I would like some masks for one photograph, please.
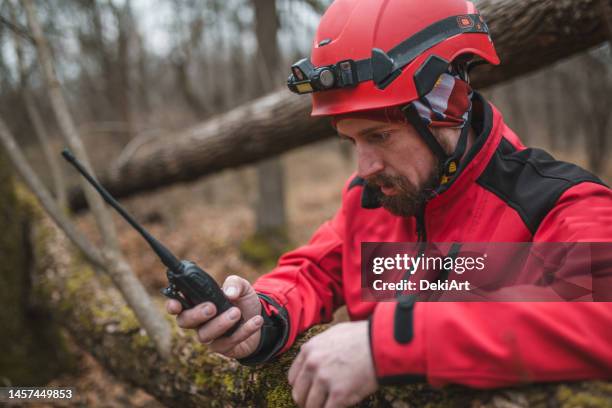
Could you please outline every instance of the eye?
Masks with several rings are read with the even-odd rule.
[[[352,138],[347,136],[341,135],[339,135],[340,139],[343,143],[350,143],[354,145],[355,144],[355,140]]]
[[[381,132],[371,133],[367,138],[369,142],[376,143],[381,143],[387,141],[391,136],[391,132],[389,131],[383,131]]]

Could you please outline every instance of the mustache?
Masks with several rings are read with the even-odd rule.
[[[378,174],[373,176],[366,179],[366,182],[368,186],[373,188],[384,187],[388,188],[393,187],[403,187],[405,184],[405,180],[400,176],[393,176],[385,174]]]

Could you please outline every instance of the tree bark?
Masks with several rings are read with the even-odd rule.
[[[37,289],[56,318],[82,347],[89,352],[119,379],[140,387],[168,406],[192,407],[201,406],[258,406],[293,407],[290,388],[286,379],[288,369],[300,346],[306,340],[327,327],[318,325],[299,338],[296,344],[276,362],[254,368],[241,367],[235,361],[211,353],[190,334],[177,329],[173,333],[172,358],[164,360],[156,353],[153,345],[119,295],[106,280],[97,278],[89,267],[75,261],[66,248],[65,239],[48,220],[38,218],[36,222],[33,236],[35,265],[37,272]],[[457,386],[439,390],[422,383],[396,387],[385,387],[362,403],[361,407],[390,407],[427,406],[432,408],[454,406],[503,407],[554,406],[573,406],[608,407],[612,394],[612,384],[608,382],[576,382],[532,385],[517,388],[480,391]]]
[[[126,0],[122,7],[118,7],[111,0],[109,3],[115,18],[118,32],[117,39],[116,72],[116,86],[113,93],[118,103],[117,107],[120,119],[127,125],[126,143],[130,141],[136,134],[136,127],[132,105],[131,96],[133,89],[131,77],[131,55],[133,51],[133,27],[136,25],[132,15],[131,0]]]
[[[187,6],[183,0],[174,0],[173,3],[177,26],[182,28],[177,30],[179,37],[177,45],[171,57],[171,62],[175,72],[175,78],[179,90],[188,106],[196,117],[203,118],[210,115],[210,107],[205,99],[199,96],[190,75],[190,69],[193,65],[193,56],[192,49],[197,49],[202,41],[202,32],[204,25],[203,15],[196,12],[193,18],[189,12],[189,8],[186,14],[183,8]],[[180,35],[185,25],[189,27],[183,37]],[[185,14],[189,15],[192,20],[186,20]],[[216,105],[213,101],[212,105]]]
[[[583,82],[589,85],[587,85],[583,116],[587,119],[586,135],[587,139],[586,149],[590,168],[595,174],[603,174],[607,162],[605,159],[609,152],[611,134],[610,123],[612,123],[612,115],[610,112],[610,104],[605,102],[610,100],[612,92],[612,73],[609,72],[610,68],[606,65],[612,62],[612,58],[608,57],[604,62],[591,55],[586,55],[583,59],[582,70],[587,79]],[[588,78],[598,78],[594,81]]]
[[[114,195],[122,197],[184,181],[189,181],[225,169],[255,162],[330,136],[334,133],[326,118],[309,118],[310,98],[291,94],[285,89],[246,104],[177,135],[171,135],[167,139],[151,145],[147,151],[115,171],[103,174],[101,180]],[[518,3],[512,0],[484,0],[476,2],[489,24],[496,47],[503,64],[498,67],[481,66],[472,73],[474,87],[480,88],[499,83],[543,67],[607,40],[607,28],[596,0],[528,0]],[[70,207],[76,210],[83,208],[85,204],[82,193],[77,189],[70,193]],[[605,0],[609,5],[612,0]]]
[[[285,185],[284,178],[285,174],[282,161],[279,157],[272,157],[257,164],[257,175],[258,191],[257,202],[255,206],[256,220],[256,233],[263,238],[267,235],[278,236],[284,236],[287,223],[285,204]],[[252,4],[255,11],[255,29],[258,45],[258,60],[257,64],[259,75],[259,89],[262,94],[270,90],[273,83],[272,78],[278,78],[277,71],[279,70],[280,56],[277,39],[277,33],[279,26],[276,4],[276,0],[253,0]]]
[[[607,30],[608,40],[612,47],[612,4],[607,0],[599,0],[599,3],[602,19],[603,20]]]
[[[0,255],[2,259],[0,266],[0,320],[2,327],[0,338],[0,382],[3,386],[14,385],[42,385],[60,374],[71,362],[62,343],[57,322],[53,321],[48,311],[41,307],[40,300],[33,292],[31,275],[33,271],[32,252],[32,243],[29,236],[32,223],[31,214],[32,208],[25,204],[19,188],[13,177],[4,149],[0,148],[0,226],[2,233],[0,240]]]

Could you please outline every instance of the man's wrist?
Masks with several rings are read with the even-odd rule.
[[[284,308],[278,305],[275,301],[265,294],[258,293],[262,306],[261,314],[264,320],[261,330],[259,343],[255,351],[248,356],[237,360],[244,365],[255,365],[265,363],[274,358],[287,342],[289,331],[289,323],[288,316]]]

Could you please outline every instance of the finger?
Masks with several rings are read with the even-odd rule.
[[[252,291],[252,287],[248,281],[236,275],[230,275],[225,281],[223,285],[223,289],[224,293],[230,301],[236,300],[248,294]]]
[[[299,371],[296,376],[295,383],[292,388],[292,396],[294,400],[298,406],[303,407],[310,388],[312,383],[313,377],[313,371],[307,369],[306,364],[302,364],[301,372]]]
[[[246,340],[260,329],[263,324],[263,318],[260,316],[255,316],[243,324],[229,337],[221,337],[216,340],[210,345],[210,349],[214,352],[226,354],[240,343]]]
[[[306,399],[305,408],[320,408],[324,406],[328,393],[328,386],[324,381],[317,377],[313,382]]]
[[[236,307],[232,307],[218,316],[208,322],[198,329],[198,338],[203,343],[207,343],[220,337],[233,326],[240,319],[241,315],[240,309]]]
[[[325,403],[324,408],[345,408],[352,407],[358,404],[366,395],[361,396],[354,393],[347,396],[337,392],[334,392],[330,390],[328,394],[327,399]]]
[[[301,351],[300,351],[290,367],[288,374],[288,382],[292,387],[294,383],[297,375],[301,369],[301,367],[305,358],[305,354]]]
[[[171,299],[167,301],[166,302],[166,309],[169,314],[176,315],[180,314],[182,310],[182,305],[177,300]]]
[[[325,403],[324,408],[341,408],[346,406],[345,404],[341,404],[339,399],[335,397],[332,395],[328,395]]]
[[[177,322],[180,327],[186,329],[193,329],[198,327],[205,323],[214,317],[216,313],[216,309],[215,305],[210,302],[205,302],[191,309],[186,310],[180,313],[177,317]]]

